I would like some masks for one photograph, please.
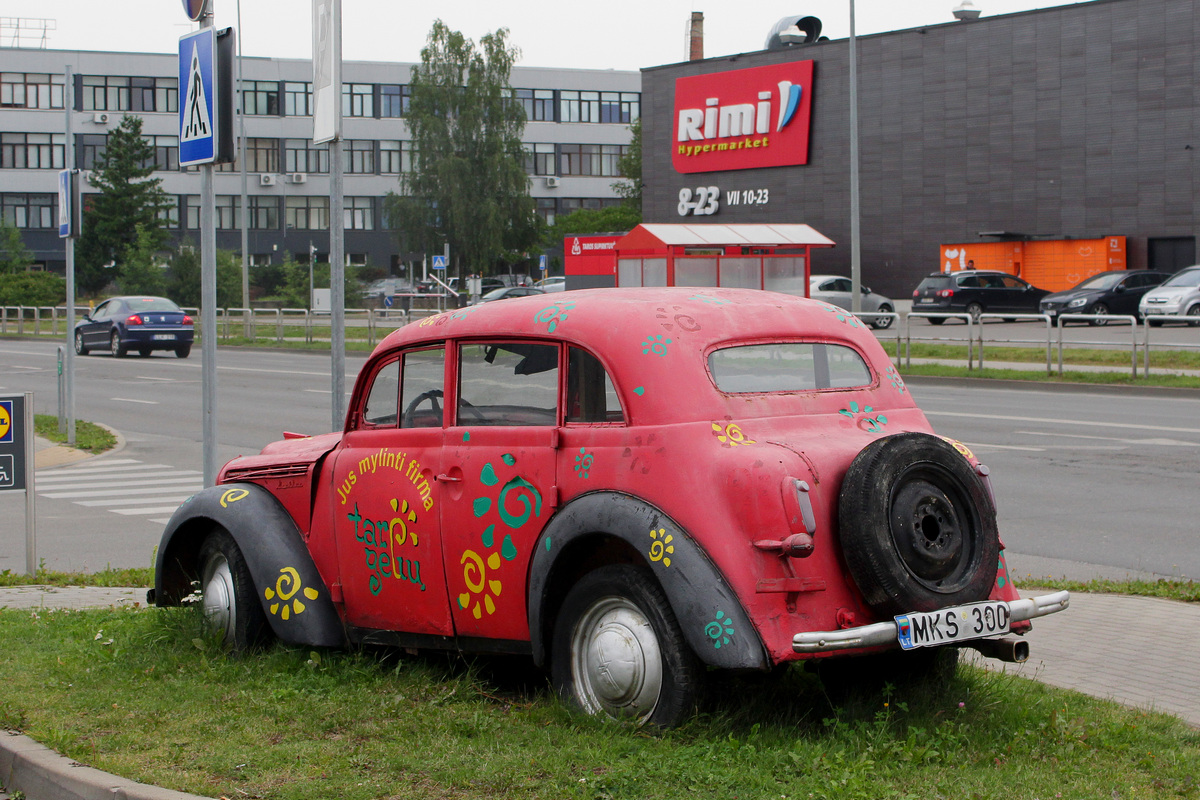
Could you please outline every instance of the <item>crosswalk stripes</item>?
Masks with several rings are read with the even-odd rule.
[[[36,494],[42,498],[67,500],[77,505],[122,515],[144,517],[155,523],[165,524],[179,505],[193,494],[203,488],[203,476],[200,471],[175,468],[168,465],[148,463],[126,458],[100,462],[90,461],[79,466],[39,470],[35,475]]]

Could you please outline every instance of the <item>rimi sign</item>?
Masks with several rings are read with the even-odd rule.
[[[680,78],[676,80],[672,161],[677,173],[695,173],[799,165],[807,164],[815,62],[810,60]]]

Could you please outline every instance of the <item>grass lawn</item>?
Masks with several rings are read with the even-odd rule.
[[[574,714],[562,707],[524,662],[483,661],[472,664],[448,656],[308,650],[281,646],[239,660],[226,658],[204,635],[196,608],[57,612],[0,610],[0,682],[0,725],[23,732],[73,759],[123,776],[209,796],[271,798],[637,798],[1046,798],[1200,798],[1200,733],[1167,716],[1131,710],[1017,677],[962,666],[958,677],[935,687],[879,690],[832,702],[812,675],[795,668],[777,676],[716,678],[706,711],[681,729],[664,733],[631,730]]]

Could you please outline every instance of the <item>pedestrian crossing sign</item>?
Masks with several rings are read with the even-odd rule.
[[[445,255],[434,255],[432,258],[432,268],[436,270],[445,270],[447,266]]]
[[[179,41],[178,70],[181,101],[179,105],[179,162],[181,166],[214,163],[218,155],[216,83],[214,79],[216,63],[216,38],[214,28],[208,27],[182,37]]]

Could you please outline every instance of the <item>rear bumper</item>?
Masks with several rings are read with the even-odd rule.
[[[832,631],[815,631],[796,634],[793,639],[793,651],[804,654],[825,653],[898,644],[897,623],[893,620],[869,625]],[[1055,593],[1008,602],[1013,622],[1025,621],[1064,610],[1069,606],[1069,592],[1061,591]]]
[[[194,329],[156,329],[147,327],[135,331],[128,329],[121,343],[130,349],[162,349],[173,350],[183,345],[192,345],[194,338]],[[171,339],[156,338],[171,335]]]

